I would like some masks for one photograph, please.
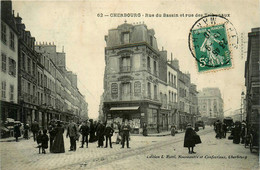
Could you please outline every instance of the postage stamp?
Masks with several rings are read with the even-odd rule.
[[[232,68],[232,58],[233,50],[238,48],[238,40],[237,33],[235,29],[231,23],[225,18],[221,16],[215,15],[208,15],[210,16],[205,16],[199,19],[193,26],[190,31],[189,38],[189,47],[191,52],[193,56],[197,61],[198,71],[201,72],[219,69]]]

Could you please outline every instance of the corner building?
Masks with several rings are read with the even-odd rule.
[[[104,104],[103,108],[105,119],[108,121],[121,122],[127,120],[129,120],[133,127],[135,133],[139,133],[143,126],[143,123],[146,123],[149,132],[156,132],[159,127],[159,119],[161,103],[159,100],[159,57],[160,57],[154,30],[150,28],[149,30],[145,24],[134,25],[125,23],[114,29],[110,29],[107,36],[105,36],[106,45],[105,50],[105,61],[106,63],[104,79]]]

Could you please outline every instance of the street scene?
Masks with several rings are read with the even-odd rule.
[[[0,75],[1,79],[0,110],[1,114],[0,125],[0,169],[6,170],[21,169],[43,170],[48,169],[182,169],[259,169],[259,151],[260,71],[259,50],[260,39],[259,14],[259,2],[253,1],[245,11],[244,6],[249,4],[244,0],[235,5],[229,0],[222,5],[210,2],[211,6],[202,5],[210,0],[202,0],[191,3],[178,1],[164,3],[142,0],[137,2],[73,1],[1,1],[1,44]],[[223,11],[224,6],[229,6],[228,11]],[[238,9],[243,12],[237,14]]]
[[[131,136],[130,144],[131,148],[129,149],[120,149],[121,145],[113,143],[113,148],[97,148],[97,143],[90,143],[88,148],[80,148],[75,152],[67,152],[69,149],[69,139],[64,136],[66,152],[65,154],[53,154],[46,156],[47,155],[38,154],[38,149],[33,147],[38,145],[32,141],[34,140],[22,140],[18,143],[12,142],[1,142],[1,161],[2,169],[46,169],[46,165],[48,165],[48,169],[124,169],[138,169],[139,167],[143,167],[143,169],[158,169],[163,165],[165,170],[174,168],[181,169],[198,169],[202,167],[201,169],[219,169],[220,167],[223,169],[247,169],[251,167],[250,169],[258,169],[258,160],[257,153],[252,154],[249,149],[244,149],[243,144],[237,145],[233,144],[232,140],[225,139],[216,139],[213,127],[207,126],[199,131],[203,145],[196,145],[195,150],[198,153],[190,155],[187,149],[183,149],[183,144],[184,132],[181,132],[175,136],[170,136],[170,135],[158,137],[158,136],[151,137],[135,136]],[[79,147],[81,142],[76,142]]]

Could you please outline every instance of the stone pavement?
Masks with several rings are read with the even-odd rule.
[[[203,133],[200,130],[201,141],[202,139],[202,144],[196,145],[194,151],[198,153],[194,154],[188,154],[188,149],[183,147],[183,140],[180,140],[177,138],[172,142],[162,146],[153,148],[153,149],[131,156],[124,158],[111,162],[102,163],[98,163],[94,166],[89,167],[83,164],[66,168],[67,169],[86,169],[86,166],[88,169],[101,170],[120,170],[124,169],[131,170],[141,169],[148,170],[157,170],[161,169],[168,170],[176,169],[180,170],[184,169],[201,170],[221,170],[219,169],[228,170],[238,170],[242,169],[247,170],[259,170],[259,157],[257,153],[252,154],[248,148],[247,149],[241,144],[233,144],[232,140],[224,139],[216,139],[213,130],[209,133]]]
[[[29,140],[21,140],[18,142],[0,142],[1,160],[1,169],[62,169],[69,165],[78,165],[85,162],[88,160],[102,159],[102,157],[107,157],[113,154],[117,154],[122,157],[121,153],[130,152],[138,148],[145,147],[155,143],[159,143],[165,141],[175,138],[171,136],[155,137],[131,136],[130,145],[131,149],[121,149],[121,145],[114,144],[112,149],[110,148],[96,148],[97,144],[95,143],[90,143],[88,148],[78,148],[76,152],[68,152],[69,148],[69,139],[64,137],[65,143],[65,153],[61,154],[51,154],[48,149],[47,154],[38,154],[37,144],[33,140],[31,137]],[[80,147],[80,142],[78,142],[76,147]],[[130,154],[133,155],[133,152]]]

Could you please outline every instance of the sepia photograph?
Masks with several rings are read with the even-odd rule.
[[[170,170],[174,169],[181,170],[191,169],[198,170],[255,170],[259,169],[260,75],[260,2],[256,0],[166,0],[47,0],[1,0],[0,116],[0,170],[66,170],[83,169],[106,170]]]

